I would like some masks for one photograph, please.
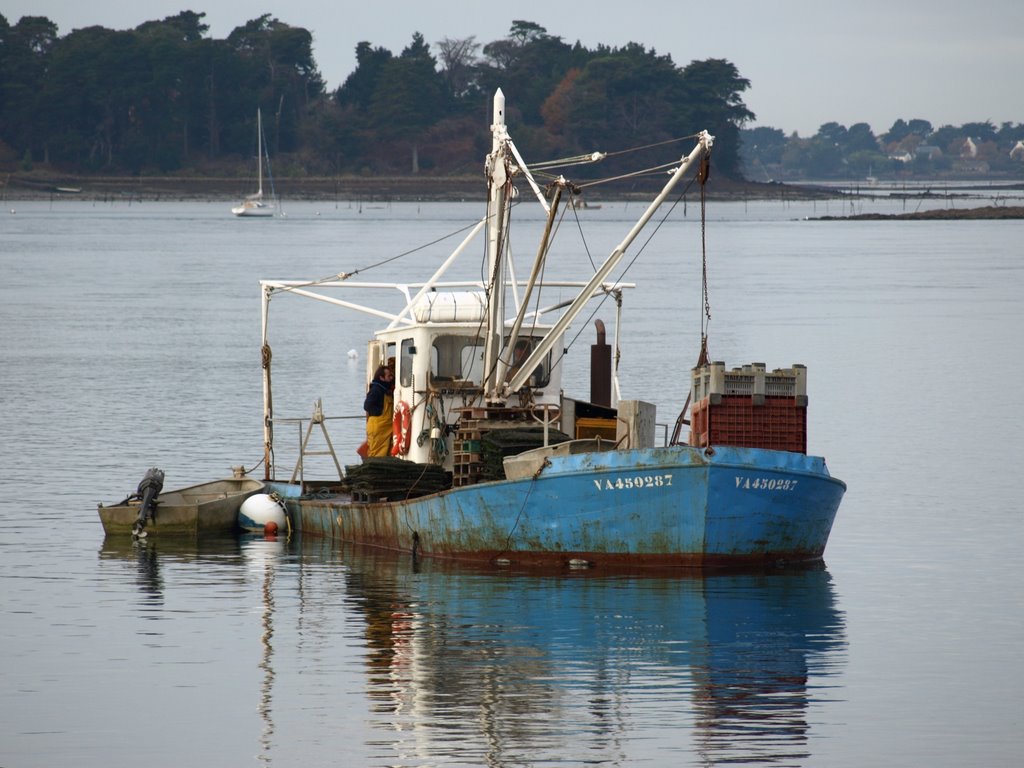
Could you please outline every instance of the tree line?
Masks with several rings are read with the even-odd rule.
[[[183,12],[124,31],[91,26],[59,36],[56,24],[42,16],[23,17],[13,25],[0,15],[0,163],[28,168],[39,165],[79,172],[232,174],[254,154],[256,109],[261,108],[269,152],[277,175],[390,174],[475,172],[486,149],[491,95],[499,85],[508,97],[507,119],[526,157],[549,157],[650,144],[677,138],[681,130],[706,128],[719,138],[715,161],[721,172],[737,174],[739,128],[753,117],[740,96],[750,85],[729,61],[713,59],[681,66],[635,42],[619,48],[569,44],[533,22],[514,20],[507,37],[482,45],[473,38],[443,39],[432,46],[417,32],[399,54],[364,41],[356,47],[357,65],[341,86],[329,93],[314,61],[311,33],[266,14],[244,23],[222,40],[209,37],[204,13]]]
[[[1007,122],[997,128],[991,121],[971,122],[959,126],[947,125],[936,128],[926,119],[897,119],[887,131],[876,136],[867,123],[858,123],[847,127],[835,122],[823,123],[814,136],[802,138],[795,134],[787,137],[780,129],[762,127],[742,130],[740,147],[741,163],[748,178],[756,181],[835,180],[906,179],[944,177],[987,177],[1024,178],[1024,124]]]
[[[224,40],[208,38],[203,13],[187,11],[122,32],[92,25],[59,37],[55,23],[44,17],[22,17],[13,27],[0,15],[0,141],[26,165],[36,163],[85,171],[172,171],[253,151],[257,105],[273,116],[274,151],[295,151],[303,145],[302,127],[309,109],[323,96],[324,87],[312,55],[312,35],[264,15],[237,28]]]
[[[770,128],[745,129],[755,117],[741,98],[750,85],[729,60],[709,59],[678,66],[671,58],[635,42],[620,47],[571,45],[532,21],[514,20],[506,37],[482,45],[473,37],[428,42],[417,32],[400,53],[362,41],[356,48],[356,67],[339,87],[328,91],[312,54],[312,32],[265,14],[234,29],[224,40],[210,37],[204,13],[183,12],[124,31],[90,26],[59,36],[56,24],[42,16],[25,16],[12,25],[0,14],[0,166],[10,171],[44,167],[79,173],[239,175],[256,151],[256,107],[260,107],[275,174],[290,176],[456,174],[475,173],[489,145],[490,96],[500,86],[508,97],[507,121],[526,158],[550,158],[652,145],[680,137],[680,132],[706,129],[717,137],[713,159],[716,172],[736,178],[830,177],[884,170],[894,162],[883,139],[900,140],[897,124],[884,137],[874,137],[867,125],[825,125],[808,140]],[[1018,135],[1022,126],[969,125],[986,157]],[[951,137],[911,120],[919,144]],[[606,175],[616,171],[614,157],[600,169]]]

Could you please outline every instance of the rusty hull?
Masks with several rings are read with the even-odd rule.
[[[294,489],[282,489],[299,533],[433,557],[516,565],[638,567],[727,567],[815,561],[821,558],[846,484],[829,476],[823,459],[790,452],[721,447],[710,452],[687,445],[663,448],[603,452],[554,457],[537,478],[480,483],[406,501],[359,502],[341,494],[324,498],[296,498]]]

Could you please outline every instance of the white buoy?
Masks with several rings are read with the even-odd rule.
[[[255,494],[244,501],[239,509],[238,518],[238,524],[243,530],[264,532],[268,523],[274,523],[279,531],[284,531],[286,524],[285,510],[281,502],[268,494]]]

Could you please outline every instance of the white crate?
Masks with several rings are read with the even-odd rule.
[[[710,396],[743,396],[761,400],[765,397],[784,397],[797,399],[806,402],[807,388],[807,370],[804,365],[796,364],[789,368],[767,371],[765,363],[752,363],[727,371],[724,362],[718,361],[692,369],[691,402],[695,404]]]

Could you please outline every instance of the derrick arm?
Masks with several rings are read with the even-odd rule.
[[[661,191],[623,240],[612,252],[544,339],[537,345],[518,371],[508,382],[507,391],[514,392],[523,386],[529,377],[544,359],[557,339],[582,310],[586,304],[611,271],[619,264],[626,251],[672,190],[696,161],[711,149],[714,138],[706,131],[702,131],[699,136],[697,146],[685,157]]]

